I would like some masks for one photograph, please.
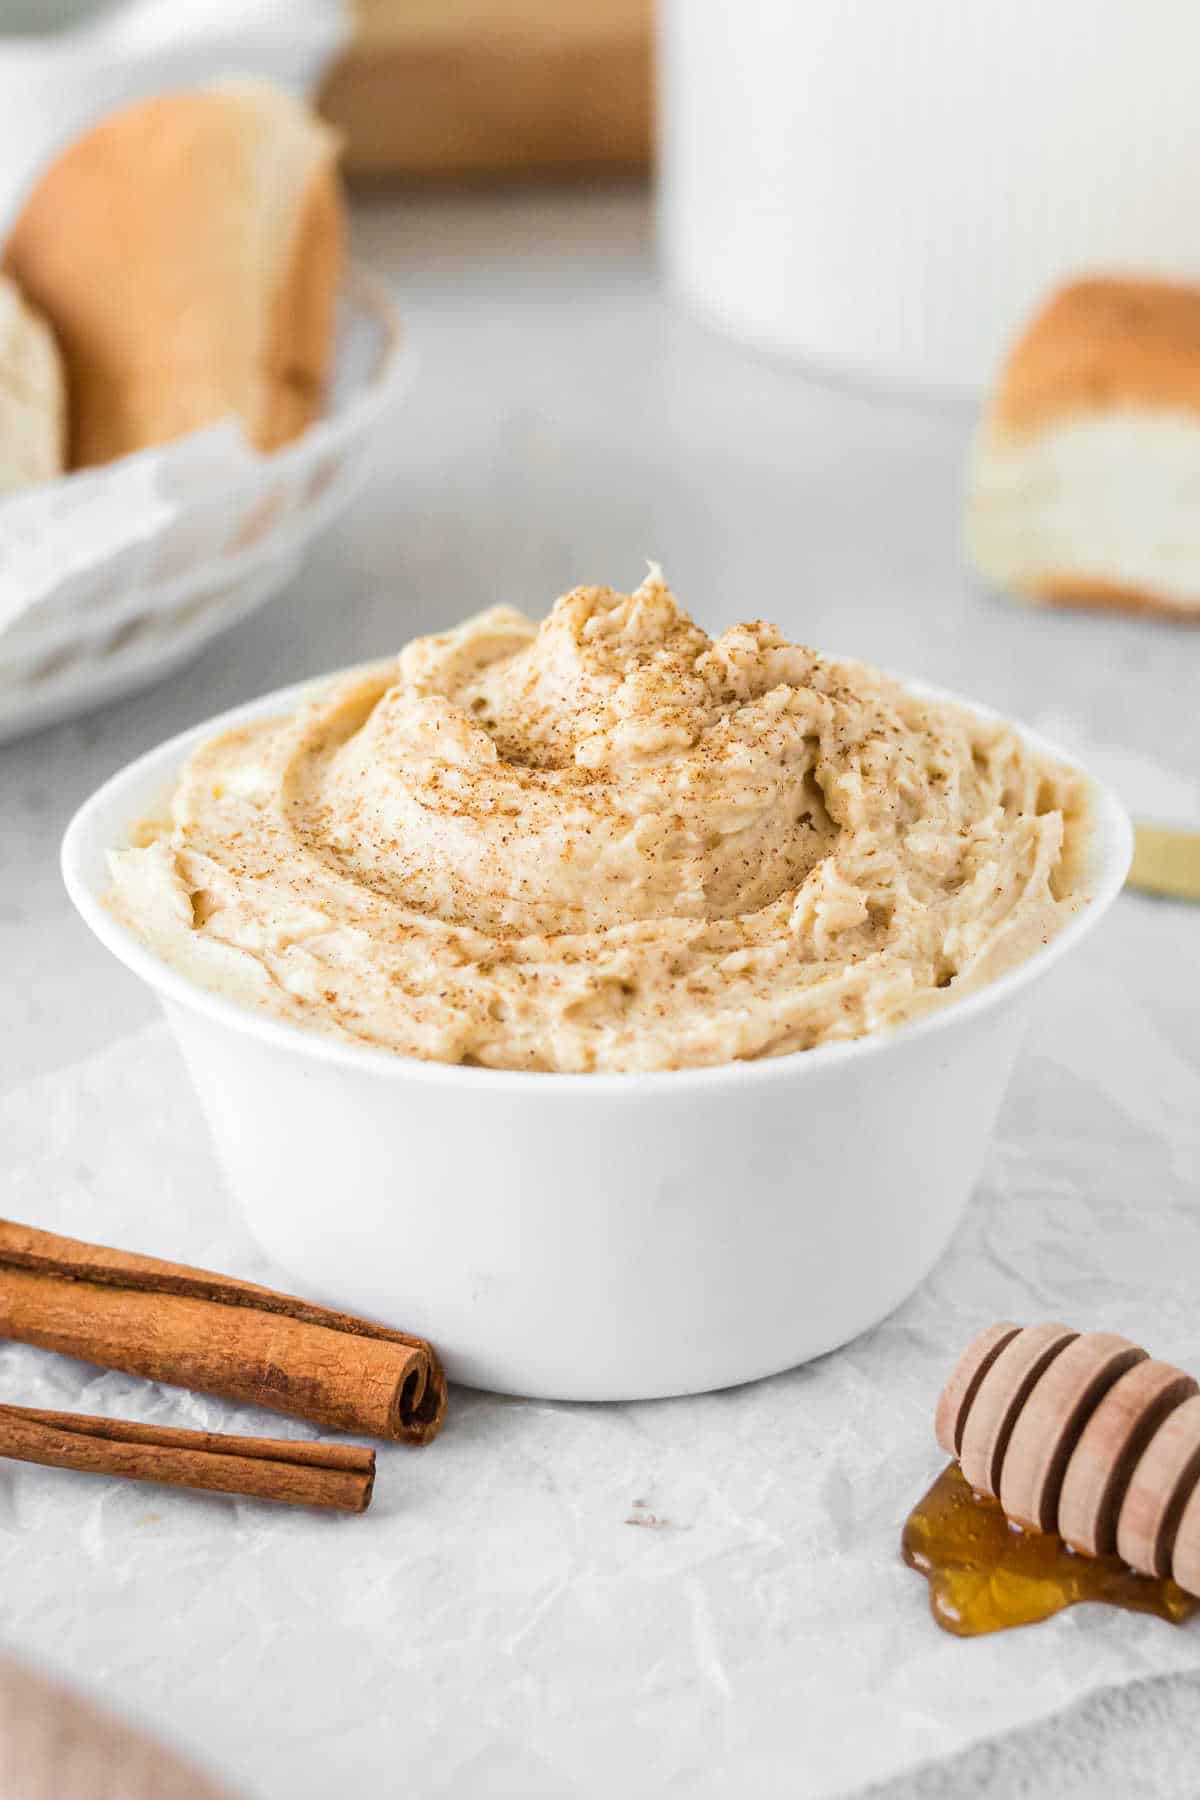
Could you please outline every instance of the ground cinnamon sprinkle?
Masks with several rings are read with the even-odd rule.
[[[202,747],[184,770],[169,821],[113,855],[113,909],[161,956],[202,984],[275,1016],[360,1043],[426,1059],[535,1070],[673,1069],[783,1053],[879,1029],[951,999],[1037,949],[1079,905],[1087,794],[1075,773],[1032,754],[1013,729],[917,696],[865,665],[829,662],[757,619],[710,639],[653,572],[633,595],[583,587],[560,599],[542,625],[498,607],[451,631],[414,641],[395,659],[333,679],[292,716],[248,724]]]

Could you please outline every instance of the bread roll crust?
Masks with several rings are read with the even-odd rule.
[[[1063,286],[1041,308],[1010,353],[977,439],[970,482],[967,528],[969,554],[988,580],[1036,603],[1200,622],[1200,529],[1193,530],[1188,496],[1200,470],[1200,288],[1159,280],[1095,276]]]
[[[318,412],[330,365],[334,300],[342,256],[341,206],[334,166],[337,140],[296,101],[265,84],[241,83],[144,101],[107,117],[62,153],[34,188],[9,238],[5,261],[27,293],[52,322],[65,358],[68,378],[70,467],[99,464],[235,414],[258,449],[273,449],[298,434]]]
[[[310,179],[284,271],[273,300],[257,447],[269,451],[297,437],[320,412],[329,376],[336,296],[344,255],[341,193],[334,171],[329,166],[318,168]]]
[[[1115,611],[1169,619],[1192,625],[1200,625],[1200,603],[1168,602],[1148,590],[1092,577],[1063,572],[1044,576],[1024,592],[1031,601],[1060,608],[1099,611]]]
[[[1182,408],[1200,413],[1200,288],[1153,280],[1095,277],[1073,283],[1054,293],[1018,341],[1001,376],[990,420],[1000,432],[1029,433],[1064,415],[1108,410],[1124,406]]]

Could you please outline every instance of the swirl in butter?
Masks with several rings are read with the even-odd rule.
[[[231,728],[191,755],[166,822],[144,826],[133,848],[113,853],[111,907],[160,957],[204,986],[279,1018],[410,1057],[532,1071],[668,1070],[783,1054],[887,1028],[992,977],[1049,940],[1082,899],[1076,877],[1087,829],[1083,778],[1033,753],[1012,728],[908,691],[865,665],[825,659],[756,621],[708,638],[654,572],[632,596],[586,587],[561,598],[541,626],[504,607],[408,645],[398,657],[317,684],[294,712]]]

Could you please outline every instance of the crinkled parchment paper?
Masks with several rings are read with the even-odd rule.
[[[227,488],[231,470],[256,466],[236,424],[225,422],[170,444],[10,495],[0,503],[0,632],[20,623],[26,632],[71,619],[81,583],[134,586],[144,572],[140,564],[149,546],[180,520],[194,494],[203,497],[204,483],[218,476]]]
[[[932,1625],[923,1582],[898,1561],[903,1515],[941,1464],[931,1433],[933,1401],[950,1362],[972,1330],[996,1317],[1054,1318],[1126,1332],[1160,1355],[1200,1368],[1199,911],[1126,896],[1109,922],[1054,979],[1007,1101],[986,1176],[948,1256],[912,1302],[852,1347],[785,1376],[714,1396],[624,1407],[525,1403],[456,1390],[444,1436],[426,1452],[381,1449],[376,1503],[364,1519],[333,1518],[0,1464],[0,1589],[6,1646],[51,1666],[189,1747],[249,1794],[322,1800],[353,1791],[436,1796],[799,1796],[835,1794],[1052,1712],[1098,1686],[1200,1665],[1200,1630],[1086,1606],[1033,1629],[960,1643]],[[164,1027],[153,1027],[92,1059],[10,1092],[0,1105],[3,1212],[83,1236],[271,1278],[222,1197],[198,1112]],[[224,1429],[303,1433],[303,1425],[0,1345],[0,1398]],[[897,1204],[920,1207],[920,1170],[897,1171]]]

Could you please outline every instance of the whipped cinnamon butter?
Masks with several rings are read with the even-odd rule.
[[[1088,807],[1082,777],[1033,753],[1012,728],[913,694],[866,665],[825,659],[757,620],[712,638],[691,622],[655,571],[632,596],[586,587],[561,598],[541,625],[502,607],[313,688],[291,714],[244,723],[204,744],[184,766],[168,819],[141,828],[134,848],[113,853],[111,907],[156,954],[202,985],[272,1016],[406,1056],[524,1070],[670,1070],[800,1050],[882,1029],[991,978],[1051,938],[1076,906]]]

